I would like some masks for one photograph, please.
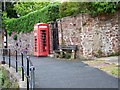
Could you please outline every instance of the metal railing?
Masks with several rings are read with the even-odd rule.
[[[30,59],[31,58],[23,53],[19,53],[18,55],[18,51],[13,49],[3,48],[1,48],[0,51],[1,51],[1,55],[3,60],[0,62],[3,64],[7,63],[9,65],[9,69],[10,67],[14,67],[16,71],[16,73],[18,73],[18,69],[21,69],[21,73],[20,71],[22,80],[23,82],[25,79],[26,76],[27,84],[27,90],[34,90],[35,86],[35,69],[33,64]],[[19,61],[18,59],[19,56]]]

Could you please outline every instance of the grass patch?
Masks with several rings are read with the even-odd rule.
[[[113,52],[108,55],[108,57],[115,56],[119,56],[120,54],[119,50],[118,52]]]
[[[22,68],[20,67],[18,67],[18,72],[21,77],[22,77]],[[25,82],[27,80],[25,74],[24,77]]]
[[[120,66],[114,65],[116,64],[109,64],[104,62],[106,61],[102,60],[90,60],[88,61],[82,61],[85,63],[93,67],[98,68],[103,71],[104,71],[109,74],[116,77],[120,78]]]
[[[110,74],[114,76],[116,76],[120,78],[119,74],[120,76],[120,68],[117,68],[119,67],[113,64],[110,65],[106,66],[100,68],[101,70],[106,71]]]
[[[117,68],[113,68],[111,72],[112,74],[117,76],[120,77],[119,74],[120,76],[120,68],[116,67]]]
[[[64,52],[61,52],[57,54],[56,53],[57,58],[67,59],[71,59],[72,52],[71,54],[71,52],[67,52],[63,51]]]
[[[87,61],[82,61],[85,62],[87,64],[92,65],[103,64],[105,62],[102,60],[91,60]]]
[[[3,90],[9,90],[9,88],[15,88],[15,90],[19,90],[18,82],[17,84],[16,81],[18,81],[14,78],[11,78],[9,72],[6,70],[4,70],[6,69],[0,66],[0,86],[2,89]]]

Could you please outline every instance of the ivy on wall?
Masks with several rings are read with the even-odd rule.
[[[10,32],[18,32],[16,33],[24,32],[28,32],[33,31],[34,25],[34,24],[39,23],[43,22],[41,23],[46,23],[50,21],[55,21],[58,17],[59,19],[59,4],[51,4],[49,5],[48,6],[43,8],[40,10],[32,12],[26,15],[19,18],[8,19],[6,22],[6,29]]]

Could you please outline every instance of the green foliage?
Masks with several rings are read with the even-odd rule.
[[[16,40],[17,40],[17,34],[14,34],[13,39]]]
[[[115,56],[119,56],[120,55],[120,51],[116,52],[113,52],[108,55],[108,57]]]
[[[88,3],[84,2],[85,3],[81,2],[65,2],[61,4],[60,7],[60,16],[63,17],[74,15],[75,16],[80,13],[85,13],[89,10],[87,10]]]
[[[2,86],[3,82],[3,75],[1,67],[0,69],[0,88]]]
[[[100,50],[99,49],[97,53],[100,55],[98,56],[100,56],[104,53]]]
[[[93,52],[93,54],[94,56],[99,58],[100,57],[104,56],[103,55],[103,52],[101,50],[97,50],[99,51]]]
[[[90,14],[94,16],[97,16],[99,14],[105,14],[103,13],[108,14],[110,13],[110,14],[115,12],[117,8],[117,5],[113,2],[91,2],[89,5]]]
[[[14,10],[16,10],[17,14],[21,16],[23,16],[29,13],[34,11],[39,10],[48,5],[50,3],[48,2],[18,2],[20,3],[16,3],[14,6]]]
[[[0,72],[1,76],[0,74],[0,83],[1,81],[0,86],[3,88],[9,88],[11,86],[11,82],[9,81],[8,72],[1,67]]]
[[[48,5],[49,6],[43,8],[40,10],[35,11],[28,14],[19,18],[13,19],[15,18],[11,19],[8,19],[10,20],[6,22],[6,29],[9,31],[13,31],[18,33],[21,32],[28,32],[33,31],[34,25],[34,24],[42,22],[43,23],[48,23],[46,22],[57,20],[55,19],[59,18],[59,4],[52,4]]]
[[[54,4],[48,8],[48,18],[49,18],[53,21],[55,21],[58,17],[59,19],[59,6],[55,4]]]
[[[14,4],[16,3],[10,2],[5,2],[5,8],[4,6],[4,2],[2,2],[2,11],[3,11],[7,13],[7,17],[12,18],[16,18],[17,16],[17,14],[15,10],[14,9]]]
[[[62,51],[64,52],[60,52],[60,55],[59,53],[57,57],[61,58],[70,59],[71,57],[71,55],[72,53],[68,51]]]
[[[92,16],[96,16],[100,14],[105,14],[103,13],[108,14],[114,13],[117,9],[119,6],[120,8],[120,4],[117,4],[113,2],[65,2],[61,4],[60,7],[60,16],[63,17],[74,15],[75,16],[80,13],[88,13],[92,15]]]
[[[8,31],[8,35],[11,36],[12,34],[12,32],[10,31]]]
[[[5,90],[3,89],[8,90],[11,88],[15,88],[15,90],[19,90],[18,82],[17,84],[16,82],[16,78],[15,80],[11,80],[10,82],[9,72],[6,70],[1,66],[0,67],[0,88],[2,88],[2,90]]]
[[[111,72],[113,75],[120,77],[120,68],[118,67],[114,67]]]
[[[71,53],[66,53],[64,57],[64,58],[69,59],[71,58]]]
[[[9,19],[7,16],[7,13],[6,12],[2,12],[2,28],[4,28],[6,24]]]
[[[12,32],[13,31],[18,33],[21,32],[29,32],[33,31],[34,24],[44,22],[42,23],[46,23],[50,21],[55,21],[56,19],[68,16],[75,16],[79,14],[80,13],[88,13],[94,16],[101,14],[107,13],[108,14],[114,13],[120,5],[118,3],[118,5],[112,2],[65,2],[61,4],[57,3],[51,3],[53,4],[46,3],[46,4],[42,2],[38,3],[32,2],[31,3],[25,2],[20,2],[16,4],[14,8],[21,17],[16,19],[14,18],[10,19],[5,16],[8,14],[3,13],[3,25],[6,24],[6,28],[7,30]],[[40,9],[41,10],[39,10],[36,9]],[[38,10],[37,11],[36,11],[34,10]],[[47,5],[49,6],[46,6]],[[24,15],[26,16],[23,16]]]

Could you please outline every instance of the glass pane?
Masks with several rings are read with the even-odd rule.
[[[46,51],[46,30],[41,30],[40,33],[41,31],[40,42],[40,48],[41,50],[39,51],[44,52]]]

